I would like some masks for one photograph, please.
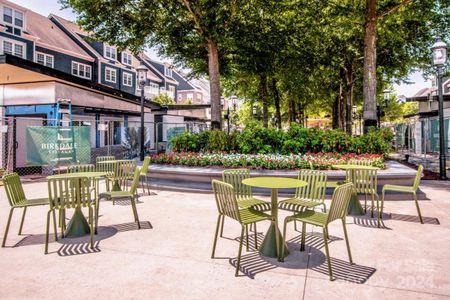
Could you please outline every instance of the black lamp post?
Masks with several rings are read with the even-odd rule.
[[[141,92],[141,100],[140,104],[141,108],[141,114],[140,135],[140,160],[143,161],[144,159],[145,152],[144,147],[144,142],[145,138],[144,136],[145,132],[144,121],[144,103],[145,99],[144,94],[144,89],[147,79],[147,74],[148,68],[147,70],[146,66],[141,63],[139,67],[137,69],[139,82],[138,82]]]
[[[433,55],[433,64],[436,68],[437,72],[437,83],[439,103],[438,107],[439,117],[439,139],[440,151],[439,155],[440,177],[441,180],[447,180],[446,171],[446,148],[444,135],[445,131],[443,111],[443,94],[442,79],[447,59],[447,45],[442,41],[439,38],[431,48]]]

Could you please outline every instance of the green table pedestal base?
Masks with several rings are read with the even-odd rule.
[[[115,179],[112,189],[112,191],[121,191],[121,188],[119,182],[116,180]]]
[[[65,232],[65,237],[77,237],[85,235],[90,233],[90,227],[80,208],[76,208],[73,216],[69,223]]]
[[[282,237],[281,232],[275,227],[273,223],[272,223],[269,229],[266,234],[263,242],[260,246],[260,251],[264,256],[273,257],[277,257],[276,242],[276,238],[275,234],[278,234],[279,237],[280,247],[283,240]],[[287,256],[290,253],[287,249],[287,245],[285,245],[284,249],[285,249],[283,257]]]
[[[364,215],[364,210],[359,201],[356,193],[353,193],[351,199],[349,203],[348,212],[349,215]]]

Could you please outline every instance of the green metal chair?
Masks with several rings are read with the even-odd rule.
[[[96,171],[103,172],[112,172],[113,170],[113,164],[99,164],[99,162],[110,161],[116,160],[115,156],[100,156],[96,157]]]
[[[136,167],[133,176],[131,185],[124,185],[124,189],[119,191],[112,191],[101,193],[98,198],[96,206],[97,211],[96,214],[98,217],[100,202],[101,199],[105,199],[110,200],[127,198],[131,200],[132,209],[135,221],[137,224],[139,229],[141,228],[140,226],[139,219],[136,207],[135,199],[138,197],[137,190],[139,182],[140,176],[140,172],[141,172],[140,168]],[[96,223],[95,227],[97,228],[98,222],[98,218],[96,218]]]
[[[362,159],[358,160],[356,159],[352,159],[348,161],[348,164],[364,166],[372,166],[372,165],[374,161],[373,159]]]
[[[325,213],[326,211],[326,206],[324,201],[326,192],[327,175],[324,171],[304,170],[300,170],[298,174],[298,179],[304,181],[308,183],[306,186],[300,187],[296,189],[294,197],[280,201],[278,205],[280,209],[296,212],[302,211],[306,209],[313,209],[317,206],[322,206]]]
[[[237,200],[239,208],[252,208],[259,211],[271,211],[271,203],[253,197],[252,191],[251,187],[243,184],[242,181],[245,179],[250,178],[250,171],[247,169],[241,168],[243,169],[230,169],[222,171],[222,181],[226,183],[231,184]],[[220,233],[220,237],[223,237],[224,215],[222,218],[222,225]],[[256,233],[256,223],[254,229]]]
[[[88,208],[89,216],[88,220],[90,232],[90,247],[94,249],[94,243],[93,239],[94,233],[94,218],[97,219],[97,215],[93,216],[95,212],[92,206],[96,206],[95,197],[92,196],[90,185],[90,179],[86,177],[66,177],[64,178],[58,178],[48,179],[49,209],[47,216],[46,230],[45,247],[45,254],[49,253],[48,252],[49,225],[50,212],[54,216],[56,210],[65,212],[66,209],[70,209],[81,210],[81,208]],[[57,235],[55,224],[55,239]],[[64,231],[65,227],[63,225],[62,230]]]
[[[23,208],[22,216],[18,234],[21,235],[25,218],[26,212],[28,207],[46,205],[50,204],[48,198],[31,199],[27,199],[24,192],[20,179],[19,175],[16,173],[9,173],[11,174],[4,175],[2,179],[7,197],[11,208],[10,211],[6,226],[2,244],[2,247],[5,247],[7,237],[13,213],[14,209],[19,208]],[[56,232],[56,217],[53,213],[54,223]]]
[[[393,185],[387,184],[383,186],[382,193],[381,207],[379,211],[378,222],[378,227],[380,227],[380,224],[382,217],[384,202],[385,195],[385,191],[389,190],[390,191],[410,193],[412,194],[416,205],[416,207],[420,221],[423,225],[423,221],[419,205],[417,198],[416,192],[419,186],[421,180],[421,176],[423,171],[423,166],[419,164],[418,169],[412,186],[407,186]]]
[[[148,180],[148,175],[147,175],[150,163],[150,159],[151,159],[148,155],[146,158],[145,156],[141,169],[140,180],[141,182],[143,193],[145,193],[145,188],[146,186],[148,194],[150,194],[150,186]],[[145,178],[145,182],[144,181]],[[145,186],[144,185],[145,183]]]
[[[116,161],[114,164],[113,171],[111,176],[106,177],[106,183],[107,191],[110,191],[110,186],[112,186],[112,191],[116,191],[127,190],[129,189],[129,183],[134,177],[134,172],[136,168],[136,161],[132,160],[125,160],[123,161]],[[113,203],[114,205],[114,200]]]
[[[274,221],[273,217],[260,211],[254,210],[252,207],[240,208],[237,199],[236,193],[232,185],[218,180],[212,180],[212,186],[219,214],[218,216],[214,240],[211,258],[214,258],[217,241],[221,220],[223,225],[223,219],[225,216],[235,220],[241,224],[241,231],[240,242],[237,261],[235,276],[238,276],[240,265],[240,261],[242,249],[242,245],[244,236],[244,230],[246,231],[247,241],[247,250],[248,248],[248,225],[254,223],[267,220]],[[255,232],[255,247],[257,250],[257,242],[256,229]],[[279,244],[278,235],[276,235],[277,239],[276,241],[277,249],[279,249]]]
[[[324,213],[311,210],[306,210],[297,214],[285,218],[283,232],[283,239],[281,253],[284,253],[286,234],[286,228],[288,223],[292,221],[298,221],[302,222],[302,230],[300,251],[305,251],[305,246],[306,224],[322,227],[326,254],[330,280],[333,280],[331,262],[330,258],[327,238],[328,236],[328,224],[338,219],[342,221],[349,260],[351,265],[353,264],[345,220],[350,200],[352,194],[353,184],[351,183],[346,183],[339,186],[335,189],[333,194],[330,208],[328,213]],[[283,261],[283,257],[278,260]]]
[[[346,175],[346,181],[353,182],[355,192],[360,194],[364,194],[365,198],[364,207],[364,213],[368,212],[367,211],[367,197],[369,193],[371,196],[371,217],[374,218],[373,210],[374,212],[374,200],[376,200],[377,210],[379,209],[379,197],[377,193],[377,170],[359,169],[354,169],[352,170],[347,170]]]

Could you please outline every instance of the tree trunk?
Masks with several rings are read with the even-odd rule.
[[[367,133],[369,127],[376,126],[377,124],[376,101],[376,90],[377,86],[376,71],[376,42],[377,38],[376,25],[377,21],[376,8],[377,0],[366,0],[365,25],[364,48],[364,59],[363,82],[363,108],[364,132]]]
[[[299,125],[300,123],[302,127],[305,127],[305,111],[303,103],[300,101],[298,102],[297,113],[297,118]]]
[[[353,104],[353,75],[354,77],[353,70],[353,66],[351,63],[347,63],[346,68],[345,77],[346,87],[345,96],[346,94],[345,104],[346,102],[345,109],[345,130],[348,134],[352,135],[352,126],[353,116],[352,112]]]
[[[268,127],[268,94],[267,81],[267,77],[264,73],[259,75],[260,83],[260,95],[262,103],[262,113],[263,127],[266,128]]]
[[[220,83],[219,59],[218,52],[218,47],[217,43],[213,41],[208,41],[208,69],[210,85],[211,107],[211,129],[221,129],[221,114],[222,110],[220,98],[221,98]]]
[[[340,129],[345,130],[345,93],[346,95],[342,82],[339,89],[339,93],[336,97],[333,104],[333,118],[332,125],[334,129]]]
[[[275,115],[276,119],[276,127],[279,129],[281,129],[281,120],[280,101],[280,97],[276,84],[277,83],[275,78],[272,78],[272,86],[274,97],[274,102],[276,111]]]
[[[296,121],[296,113],[295,104],[295,100],[293,95],[290,95],[289,98],[289,119],[290,123],[292,123]]]

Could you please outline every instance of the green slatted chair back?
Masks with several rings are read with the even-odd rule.
[[[233,186],[234,192],[238,200],[242,200],[252,198],[252,188],[249,186],[243,184],[242,181],[245,179],[250,178],[250,173],[248,169],[230,169],[222,171],[222,181],[229,184]]]
[[[241,222],[240,217],[238,205],[233,187],[231,184],[217,180],[212,180],[212,186],[217,206],[219,213],[225,215],[234,219]]]
[[[70,165],[68,168],[68,173],[89,172],[94,172],[95,170],[95,165],[91,164],[77,164],[75,165]]]
[[[119,185],[122,191],[128,191],[132,188],[131,187],[128,183],[133,180],[136,167],[136,161],[132,160],[128,160],[130,161],[119,161],[115,162],[114,167],[114,174],[112,178],[112,180],[117,182]]]
[[[134,173],[132,181],[130,188],[130,192],[131,194],[135,194],[137,191],[138,186],[141,172],[142,172],[141,169],[143,168],[136,167],[134,171]]]
[[[417,172],[413,185],[413,190],[416,191],[417,191],[418,188],[421,180],[421,176],[423,171],[423,166],[420,164],[419,164]]]
[[[327,220],[327,224],[337,219],[343,219],[346,217],[349,204],[352,194],[353,183],[347,183],[337,187],[334,191],[332,198],[331,205],[328,214]]]
[[[354,165],[367,166],[372,166],[372,165],[374,161],[373,159],[368,159],[360,160],[352,159],[348,161],[348,164]]]
[[[295,198],[307,199],[312,201],[323,202],[325,198],[327,178],[327,174],[323,171],[305,170],[300,170],[298,174],[298,179],[307,182],[308,185],[297,188],[295,194]]]
[[[110,161],[117,159],[113,156],[99,156],[97,157],[96,158],[96,170],[100,172],[112,172],[114,167],[114,163],[104,163],[98,164],[99,162]]]
[[[150,163],[150,159],[152,159],[148,156],[146,157],[145,157],[141,168],[140,171],[141,169],[141,174],[147,174],[148,172],[149,167]]]
[[[21,183],[19,175],[16,173],[9,173],[11,174],[4,175],[2,179],[8,200],[11,206],[14,207],[23,204],[27,200]]]
[[[96,197],[92,195],[90,188],[90,182],[89,178],[85,177],[67,177],[65,178],[56,178],[48,180],[48,190],[50,206],[51,209],[63,209],[81,207],[85,207],[89,206],[94,203]]]
[[[372,191],[376,191],[377,187],[377,170],[358,169],[354,169],[353,172],[347,172],[347,176],[346,180],[352,182],[357,193],[372,193]]]

